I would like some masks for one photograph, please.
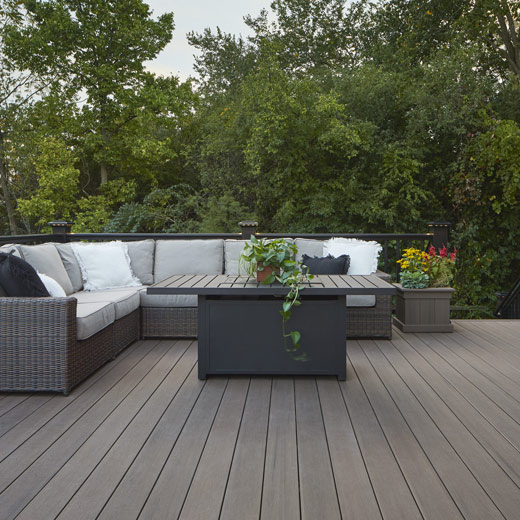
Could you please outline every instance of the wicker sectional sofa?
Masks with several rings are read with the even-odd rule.
[[[67,393],[75,386],[133,342],[141,338],[197,337],[197,296],[187,295],[146,295],[146,287],[175,274],[238,274],[238,258],[245,241],[216,239],[198,240],[148,240],[127,242],[133,272],[141,282],[142,286],[89,292],[83,290],[80,270],[70,244],[47,243],[34,246],[0,246],[0,252],[11,252],[22,257],[40,272],[57,278],[67,289],[67,297],[29,298],[0,297],[0,391],[51,391]],[[353,296],[347,298],[347,337],[391,338],[391,296]],[[323,241],[297,238],[298,255],[323,256]],[[389,275],[378,272],[383,279],[391,280]]]

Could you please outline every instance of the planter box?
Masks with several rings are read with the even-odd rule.
[[[397,291],[396,300],[396,314],[394,318],[394,323],[398,328],[404,332],[453,332],[453,326],[450,320],[450,304],[452,295],[455,290],[451,288],[405,289],[400,284],[396,284]]]

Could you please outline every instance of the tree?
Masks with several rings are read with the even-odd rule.
[[[20,26],[23,22],[23,13],[20,1],[13,0],[0,0],[0,194],[3,199],[11,233],[15,234],[18,228],[16,223],[14,198],[12,192],[12,183],[15,173],[12,169],[11,165],[13,142],[12,132],[18,121],[22,116],[22,111],[44,93],[49,84],[57,78],[55,71],[46,66],[52,61],[47,49],[41,49],[41,55],[45,58],[45,62],[36,62],[31,70],[24,69],[10,53],[12,49],[10,37],[13,27]],[[16,45],[23,46],[28,44],[27,40],[19,40]]]
[[[162,110],[156,104],[158,98],[150,98],[154,76],[145,71],[143,63],[154,58],[171,39],[173,28],[173,13],[162,14],[157,21],[152,20],[149,6],[140,0],[29,0],[24,2],[28,22],[24,25],[13,26],[9,31],[10,54],[15,62],[28,70],[33,70],[42,64],[46,64],[67,80],[63,90],[79,99],[83,94],[87,97],[82,102],[82,114],[84,129],[88,136],[86,141],[99,165],[100,184],[108,181],[113,164],[111,146],[127,125],[141,115],[144,110]]]

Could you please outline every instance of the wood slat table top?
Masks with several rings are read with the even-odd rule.
[[[254,277],[231,275],[185,275],[181,276],[175,275],[153,285],[147,289],[147,294],[187,294],[210,295],[274,295],[287,294],[288,288],[277,283],[268,285],[259,284]],[[316,275],[313,279],[302,284],[306,294],[320,295],[339,294],[360,295],[364,294],[387,295],[395,294],[396,289],[392,284],[383,280],[376,275]]]

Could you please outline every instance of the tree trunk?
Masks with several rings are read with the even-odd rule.
[[[101,185],[104,185],[108,180],[108,170],[106,162],[103,159],[100,163],[100,169]],[[109,134],[106,128],[102,126],[101,133],[105,149],[107,148],[110,140]]]
[[[0,129],[0,186],[7,213],[11,235],[16,235],[18,230],[17,229],[14,213],[14,207],[11,198],[8,185],[8,167],[5,153],[4,138],[4,133]]]
[[[105,162],[101,162],[100,165],[101,186],[102,185],[104,185],[108,180],[108,172],[107,167]]]

